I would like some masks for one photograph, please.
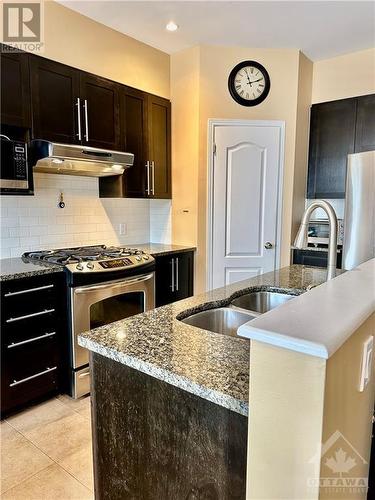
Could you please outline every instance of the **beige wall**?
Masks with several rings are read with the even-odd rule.
[[[354,447],[367,463],[363,463],[356,454],[352,454],[345,446],[345,442],[337,441],[325,458],[329,458],[339,447],[343,447],[345,452],[349,452],[351,457],[356,460],[356,466],[345,476],[354,477],[368,477],[372,428],[371,420],[374,408],[375,390],[375,380],[374,371],[375,355],[373,351],[373,373],[370,382],[362,393],[358,391],[359,384],[363,343],[372,335],[375,335],[375,314],[371,315],[367,320],[342,346],[327,362],[324,413],[322,442],[324,443],[338,429]],[[356,491],[349,495],[344,491],[335,492],[326,488],[321,488],[320,495],[321,500],[345,499],[366,500],[366,491]],[[322,465],[322,473],[330,471],[325,471]]]
[[[250,354],[249,422],[248,439],[247,500],[311,499],[328,500],[366,500],[366,489],[349,492],[345,489],[318,488],[318,479],[331,478],[368,478],[371,444],[372,422],[375,394],[375,353],[373,353],[373,372],[369,383],[363,392],[358,392],[363,342],[375,333],[375,314],[373,313],[331,357],[327,360],[258,342],[252,340]],[[348,455],[344,459],[355,459],[355,467],[343,475],[326,468],[325,461],[335,457],[340,448]],[[340,436],[336,441],[336,431],[340,432],[357,451],[366,463],[362,462],[360,458]],[[332,440],[327,448],[323,446],[332,435]]]
[[[375,47],[367,50],[356,52],[333,58],[320,61],[314,63],[314,68],[312,98],[312,103],[322,102],[356,96],[373,93],[375,92]]]
[[[318,485],[312,486],[308,479],[319,478],[320,457],[319,448],[322,430],[326,360],[269,345],[252,340],[250,354],[249,426],[248,433],[247,489],[246,500],[275,500],[286,499],[291,500],[312,499],[317,500],[319,493]]]
[[[49,58],[140,89],[168,98],[170,94],[170,82],[169,55],[109,28],[52,1],[45,1],[45,51],[42,56]]]
[[[173,139],[173,174],[183,181],[183,186],[179,186],[179,180],[174,180],[174,189],[180,192],[179,197],[174,190],[173,211],[173,231],[172,235],[174,243],[186,243],[198,245],[197,264],[197,291],[205,289],[206,271],[206,239],[207,175],[207,131],[209,119],[245,119],[284,120],[286,125],[283,201],[281,265],[289,265],[292,219],[295,159],[297,154],[299,160],[297,187],[299,188],[298,195],[304,199],[304,190],[300,187],[305,181],[306,166],[303,162],[307,146],[307,136],[306,125],[308,118],[308,107],[307,102],[310,98],[311,62],[297,50],[259,49],[232,47],[201,46],[171,56],[171,93],[175,119]],[[262,63],[269,72],[271,80],[270,94],[262,104],[253,108],[249,108],[238,105],[230,96],[227,86],[228,73],[240,60],[254,59]],[[299,134],[299,145],[296,150],[297,106],[299,102],[298,114],[301,130]],[[189,216],[181,212],[184,202],[190,210]],[[197,169],[196,156],[197,144],[199,152],[199,163]],[[186,172],[181,173],[182,165],[187,163]],[[300,210],[303,201],[294,205]],[[187,102],[193,95],[192,102]],[[199,127],[197,136],[197,122]]]
[[[171,78],[172,122],[172,162],[173,166],[172,187],[173,194],[172,215],[172,223],[173,241],[180,244],[197,245],[198,211],[198,181],[199,125],[199,71],[200,49],[196,47],[175,54],[171,59]]]
[[[295,158],[293,186],[293,201],[292,216],[291,239],[293,241],[298,229],[305,207],[307,176],[308,146],[309,144],[309,128],[310,112],[312,88],[313,64],[304,54],[300,52],[299,57],[298,89],[297,102],[296,132],[295,143]]]

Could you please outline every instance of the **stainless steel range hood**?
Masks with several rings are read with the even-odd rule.
[[[103,177],[123,174],[124,170],[132,166],[134,161],[134,154],[101,149],[79,145],[72,145],[56,143],[43,140],[32,140],[30,147],[30,157],[34,172],[97,177]]]

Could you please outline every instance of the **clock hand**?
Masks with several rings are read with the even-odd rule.
[[[248,82],[250,86],[252,85],[252,81],[251,83],[250,78],[246,69],[245,68],[245,72],[247,76]]]
[[[255,83],[260,81],[264,79],[262,78],[259,79],[254,81],[251,83]]]

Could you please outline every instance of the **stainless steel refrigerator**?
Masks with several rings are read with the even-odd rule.
[[[348,155],[344,224],[343,262],[341,266],[345,269],[349,270],[370,259],[375,257],[375,151],[353,154]]]

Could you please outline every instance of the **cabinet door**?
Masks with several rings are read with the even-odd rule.
[[[44,139],[64,143],[75,143],[79,142],[78,118],[79,108],[77,105],[77,100],[79,96],[79,71],[67,66],[33,55],[30,59],[31,83],[31,91],[33,122],[32,137],[35,139]]]
[[[293,251],[293,264],[299,264],[309,266],[319,267],[326,268],[328,261],[328,251],[299,250],[295,249]],[[337,254],[337,263],[336,265],[337,269],[341,269],[342,265],[342,254],[341,252]]]
[[[81,72],[80,81],[80,95],[82,102],[82,144],[105,149],[116,150],[120,150],[120,130],[119,107],[119,93],[120,85],[108,80],[86,73]]]
[[[156,305],[157,307],[187,298],[193,294],[193,262],[194,256],[193,252],[183,252],[159,257],[155,256],[156,262]]]
[[[309,266],[320,267],[324,268],[327,267],[327,260],[328,256],[327,252],[321,252],[305,250],[293,250],[293,264],[299,264]]]
[[[148,95],[148,135],[149,153],[147,159],[152,162],[151,178],[151,184],[153,187],[151,196],[155,198],[171,198],[171,110],[169,101],[159,97]]]
[[[311,111],[310,140],[308,176],[308,198],[345,198],[345,190],[347,155],[354,152],[355,123],[356,115],[356,99],[354,98],[313,105]]]
[[[193,294],[193,252],[186,252],[174,256],[175,264],[175,284],[174,301],[181,300],[190,296]]]
[[[357,98],[357,114],[355,140],[355,151],[356,153],[375,150],[375,94],[369,95]]]
[[[124,196],[131,197],[146,197],[146,166],[147,140],[147,116],[146,112],[147,104],[147,97],[143,92],[133,89],[125,87],[121,93],[121,128],[124,141],[124,147],[126,151],[134,154],[134,163],[132,167],[126,170],[123,176],[124,190]]]
[[[168,256],[155,257],[156,262],[155,273],[155,302],[156,308],[173,302],[174,300],[174,293],[172,292],[173,286],[173,276],[172,269],[174,265],[173,255],[166,255]]]
[[[1,123],[6,125],[29,128],[31,127],[30,92],[30,85],[28,59],[28,55],[23,53],[8,53],[4,52],[0,54],[1,60]]]

